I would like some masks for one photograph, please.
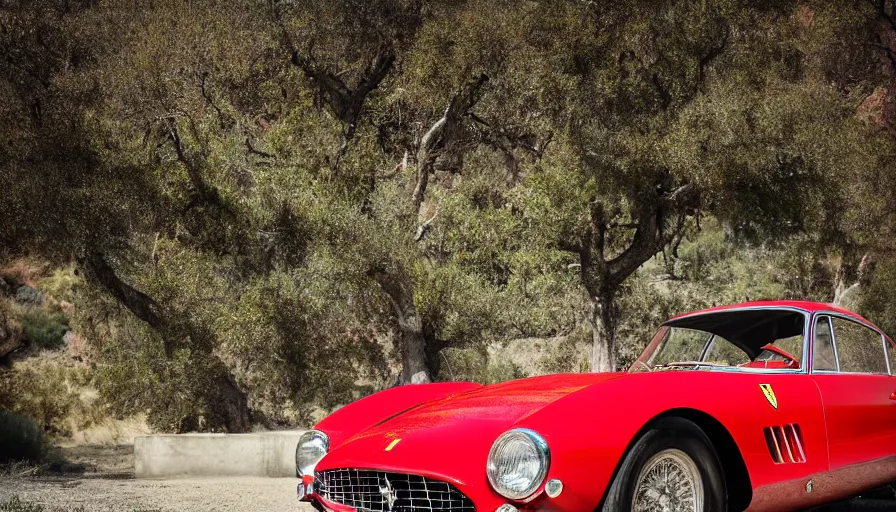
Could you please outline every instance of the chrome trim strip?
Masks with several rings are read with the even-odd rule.
[[[710,335],[705,343],[702,351],[698,360],[700,362],[706,362],[706,358],[708,355],[714,341],[717,336],[715,334],[709,333]]]
[[[840,373],[840,365],[833,325],[827,312],[818,312],[813,315],[814,320],[812,323],[812,368],[813,366],[812,373],[825,374],[831,374]],[[831,335],[832,350],[835,360],[836,370],[814,370],[814,354],[815,350],[814,343],[818,321],[823,319],[828,323],[829,331]]]
[[[892,375],[892,370],[891,368],[889,354],[887,348],[887,343],[886,339],[882,333],[881,333],[880,337],[882,342],[884,357],[886,364],[887,371],[887,375]]]

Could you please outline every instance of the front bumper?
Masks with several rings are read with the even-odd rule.
[[[298,490],[301,499],[306,496],[333,510],[361,510],[379,512],[387,512],[394,510],[421,512],[476,512],[473,500],[460,490],[456,482],[405,472],[386,471],[378,469],[364,469],[338,468],[317,472],[314,478],[305,477]]]
[[[298,484],[297,493],[299,500],[310,503],[319,511],[345,512],[372,511],[409,510],[416,512],[490,512],[498,510],[502,505],[511,505],[520,511],[543,510],[566,511],[564,507],[555,507],[540,488],[528,502],[510,502],[493,491],[484,478],[481,486],[473,486],[443,478],[436,478],[407,473],[387,472],[380,470],[353,470],[336,470],[342,472],[380,475],[376,484],[372,484],[368,475],[366,480],[348,482],[336,491],[332,486],[328,492],[319,473],[316,478],[307,476]],[[358,493],[365,489],[366,494],[363,498]],[[385,479],[392,478],[392,483]]]

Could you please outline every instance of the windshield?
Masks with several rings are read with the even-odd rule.
[[[802,368],[804,317],[797,312],[786,315],[769,315],[765,318],[760,318],[755,315],[738,315],[733,312],[712,315],[712,322],[706,319],[670,322],[662,327],[631,370],[688,369],[704,369],[721,368],[776,370],[798,370]]]

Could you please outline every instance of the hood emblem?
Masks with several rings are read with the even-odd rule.
[[[383,483],[379,485],[379,491],[385,501],[385,503],[387,506],[387,512],[392,512],[394,504],[397,500],[397,494],[392,485],[389,481],[387,476],[384,476]]]
[[[385,451],[390,451],[403,439],[399,438],[397,438],[393,440],[386,446]]]

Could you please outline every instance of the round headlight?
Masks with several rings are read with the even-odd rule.
[[[299,476],[308,475],[313,475],[314,469],[316,465],[327,453],[329,449],[329,438],[325,433],[316,430],[312,430],[305,433],[301,436],[296,449],[296,468]]]
[[[503,434],[495,441],[488,456],[487,473],[490,484],[500,495],[513,500],[522,500],[532,495],[543,482],[547,474],[550,462],[550,453],[546,441],[537,433],[528,429],[513,429]]]

